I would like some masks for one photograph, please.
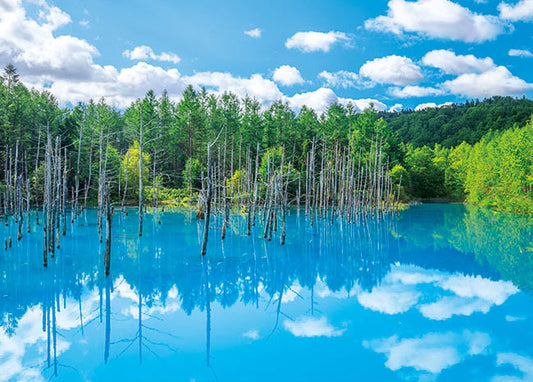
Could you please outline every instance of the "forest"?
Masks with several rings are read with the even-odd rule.
[[[439,144],[449,148],[460,145],[463,141],[470,144],[478,142],[483,136],[492,131],[501,131],[517,126],[523,126],[529,121],[533,112],[533,101],[525,98],[501,97],[497,96],[483,100],[467,101],[462,104],[446,104],[436,108],[427,108],[419,111],[405,110],[398,112],[385,112],[379,113],[391,127],[393,131],[397,132],[400,140],[405,143],[411,143],[415,146],[432,146]]]
[[[297,112],[279,100],[266,108],[253,98],[240,99],[232,93],[216,95],[201,89],[187,88],[179,101],[171,100],[166,93],[157,96],[151,90],[124,110],[119,110],[107,104],[105,98],[62,108],[52,93],[26,88],[12,65],[5,68],[0,85],[0,163],[5,163],[0,179],[7,179],[12,159],[16,157],[15,165],[37,189],[45,176],[45,148],[47,136],[58,137],[60,150],[65,153],[66,189],[76,189],[85,205],[95,205],[102,191],[96,185],[104,164],[110,199],[123,205],[138,203],[140,191],[148,202],[186,206],[196,200],[207,165],[208,144],[218,139],[223,151],[217,153],[220,162],[221,155],[234,198],[241,188],[235,187],[255,158],[260,161],[259,172],[266,173],[270,157],[289,162],[291,177],[304,185],[305,170],[314,146],[320,146],[324,153],[340,153],[366,160],[379,150],[391,181],[390,190],[398,189],[402,201],[437,199],[453,200],[526,214],[533,214],[533,133],[531,120],[533,100],[498,97],[419,111],[377,112],[372,107],[360,113],[353,105],[332,104],[323,115],[304,106]],[[36,189],[34,199],[42,198],[43,190]],[[323,154],[333,165],[336,155]]]

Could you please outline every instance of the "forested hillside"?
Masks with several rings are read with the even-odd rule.
[[[404,163],[392,169],[392,173],[403,173],[407,194],[424,198],[449,198],[466,201],[473,204],[528,214],[533,214],[533,125],[530,121],[524,126],[487,134],[476,145],[470,145],[464,142],[454,148],[448,148],[438,145],[432,147],[424,146],[416,149],[410,144],[405,146]]]
[[[219,136],[220,148],[214,155],[223,163],[233,182],[238,182],[240,172],[250,158],[261,158],[261,167],[267,167],[267,158],[279,156],[278,148],[284,148],[294,178],[303,184],[310,151],[313,145],[319,146],[331,161],[315,171],[336,171],[334,158],[342,152],[367,161],[378,141],[396,188],[401,184],[402,199],[450,198],[523,213],[533,213],[533,132],[530,124],[526,126],[533,112],[533,100],[503,97],[421,111],[379,114],[372,109],[361,112],[351,105],[333,104],[322,116],[306,106],[297,112],[279,100],[265,109],[253,98],[240,99],[232,93],[216,95],[188,87],[179,101],[173,101],[165,93],[159,96],[150,91],[123,111],[114,109],[103,99],[62,109],[52,94],[28,89],[21,83],[15,69],[9,66],[4,70],[0,88],[0,179],[4,179],[13,162],[19,174],[26,174],[37,185],[43,171],[44,151],[47,135],[58,136],[68,164],[68,189],[80,188],[82,199],[91,204],[99,193],[95,184],[104,171],[114,200],[136,201],[139,195],[139,176],[141,172],[147,198],[154,197],[156,185],[161,199],[175,199],[194,196],[202,185],[201,180],[207,164],[207,144]]]
[[[405,143],[410,143],[417,147],[426,145],[432,146],[437,143],[447,147],[457,146],[464,141],[470,144],[477,143],[487,132],[505,130],[517,126],[523,126],[530,118],[533,113],[533,101],[525,98],[516,99],[511,97],[495,97],[480,101],[468,101],[463,104],[455,104],[434,108],[429,108],[417,111],[409,110],[404,110],[400,112],[385,112],[379,113],[394,131],[398,133],[399,139]]]

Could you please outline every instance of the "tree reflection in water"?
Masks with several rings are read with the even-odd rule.
[[[424,269],[466,275],[477,275],[490,280],[508,279],[524,290],[531,290],[532,219],[469,207],[436,205],[412,208],[399,217],[379,221],[368,219],[349,224],[317,222],[311,228],[303,214],[289,216],[287,246],[261,240],[261,229],[246,238],[246,218],[233,217],[224,245],[214,234],[206,257],[198,256],[199,224],[185,214],[166,214],[156,217],[150,230],[141,238],[134,236],[135,219],[117,215],[111,274],[108,278],[103,275],[102,248],[93,237],[93,228],[82,224],[72,240],[65,239],[56,257],[50,260],[49,269],[42,269],[39,260],[39,239],[31,237],[0,258],[0,289],[4,295],[0,302],[0,328],[10,336],[16,336],[19,320],[34,307],[39,306],[42,311],[42,329],[46,336],[46,371],[51,378],[57,376],[63,364],[58,361],[64,349],[59,346],[56,311],[60,312],[62,296],[64,313],[68,315],[74,301],[77,318],[67,328],[74,327],[83,338],[90,327],[104,321],[104,365],[127,354],[133,345],[137,344],[139,364],[143,363],[143,350],[155,356],[168,352],[175,353],[181,333],[188,328],[163,330],[146,325],[143,321],[145,317],[162,320],[170,296],[188,316],[199,310],[205,314],[205,363],[210,368],[213,357],[211,350],[213,303],[227,309],[239,302],[245,306],[259,310],[274,310],[271,336],[280,328],[281,318],[299,324],[296,319],[283,311],[283,303],[290,298],[304,299],[297,287],[311,292],[306,315],[323,314],[316,308],[316,288],[325,286],[330,294],[357,290],[369,292],[380,286],[386,275],[398,264],[412,264]],[[121,321],[114,315],[123,314],[125,309],[137,317],[137,330],[133,338],[117,338],[112,336],[111,328],[122,336]],[[111,303],[125,285],[136,302],[136,312]],[[218,217],[213,222],[214,230],[222,224]],[[94,290],[98,301],[98,306],[93,304]],[[154,223],[162,219],[163,225]]]

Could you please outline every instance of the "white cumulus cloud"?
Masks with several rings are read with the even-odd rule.
[[[152,60],[157,61],[170,62],[176,64],[180,62],[181,58],[177,54],[170,52],[163,52],[160,54],[155,54],[152,48],[143,44],[142,46],[138,46],[131,50],[126,50],[122,53],[124,57],[128,58],[132,60]]]
[[[186,85],[182,80],[179,72],[175,69],[167,70],[141,62],[129,68],[119,69],[109,65],[102,66],[94,63],[94,58],[99,55],[98,50],[86,41],[69,35],[59,35],[57,29],[70,23],[70,16],[55,7],[51,7],[44,1],[34,2],[39,9],[38,18],[29,16],[20,0],[13,0],[9,2],[0,1],[0,66],[12,62],[19,72],[24,83],[39,90],[49,89],[62,104],[106,97],[113,106],[124,107],[150,89],[157,91],[168,89],[171,95],[179,96]]]
[[[415,107],[415,111],[419,111],[428,109],[437,108],[438,108],[438,105],[436,103],[432,102],[427,102],[429,103],[425,103],[419,104],[419,105]]]
[[[420,81],[423,77],[420,67],[415,64],[410,58],[394,55],[379,58],[366,62],[360,69],[359,74],[363,77],[369,78],[373,82],[383,84],[404,85]]]
[[[273,80],[280,84],[284,86],[291,86],[297,84],[302,84],[305,82],[300,73],[298,69],[292,66],[287,65],[283,65],[277,68],[276,68],[273,74]]]
[[[514,21],[529,21],[533,20],[533,0],[521,0],[514,4],[510,4],[503,2],[499,4],[498,8],[500,12],[500,17],[507,20]]]
[[[473,55],[456,55],[452,50],[434,50],[427,53],[422,59],[422,63],[427,66],[434,67],[440,69],[447,74],[458,75],[468,73],[480,73],[495,67],[494,61],[490,57],[482,58],[478,58]]]
[[[320,88],[315,91],[300,93],[294,95],[288,98],[289,103],[292,107],[299,108],[305,105],[315,110],[316,112],[321,113],[325,112],[331,104],[338,102],[338,98],[333,90],[326,88]]]
[[[104,67],[105,75],[91,80],[73,82],[69,80],[57,79],[50,86],[49,90],[56,95],[61,103],[87,101],[91,99],[106,98],[111,105],[124,108],[137,98],[141,96],[151,89],[158,93],[166,89],[170,96],[179,97],[187,85],[177,69],[166,70],[160,67],[151,65],[144,62],[140,62],[131,67],[118,70],[111,66]],[[40,80],[32,85],[37,88],[44,88],[44,84]]]
[[[212,89],[217,93],[232,92],[240,97],[249,96],[255,98],[265,105],[274,101],[282,99],[283,95],[275,83],[259,74],[252,74],[250,78],[236,77],[229,73],[217,72],[200,72],[190,76],[184,77],[184,81],[193,85],[206,87]]]
[[[356,87],[359,77],[356,73],[348,71],[340,70],[342,71],[333,72],[323,71],[319,73],[318,77],[323,80],[325,85],[329,87],[341,87],[345,89],[350,88]]]
[[[292,107],[298,109],[305,105],[313,109],[320,114],[326,112],[330,105],[334,103],[338,103],[346,106],[346,105],[350,104],[359,112],[363,111],[371,107],[378,111],[382,111],[387,109],[387,106],[382,102],[378,100],[369,98],[363,99],[355,99],[338,97],[332,89],[323,87],[314,91],[298,93],[290,97],[285,98]]]
[[[382,102],[376,99],[367,98],[363,99],[339,98],[338,102],[343,105],[352,104],[357,111],[363,111],[367,109],[372,108],[377,111],[383,111],[387,109],[387,106]]]
[[[243,33],[248,36],[255,39],[260,38],[262,34],[262,30],[259,28],[255,28],[250,30],[245,30]]]
[[[520,377],[516,376],[506,375],[505,376],[501,375],[495,376],[492,380],[492,382],[525,382],[533,380],[533,359],[514,353],[498,353],[496,361],[497,366],[512,366],[515,370],[519,371],[521,375]]]
[[[423,97],[443,95],[444,91],[440,89],[432,87],[427,87],[415,86],[409,85],[402,88],[396,87],[389,89],[389,94],[397,98]]]
[[[22,75],[28,77],[34,77],[46,76],[47,81],[53,78],[67,78],[72,80],[87,79],[102,75],[102,67],[94,64],[93,58],[99,55],[98,50],[86,41],[69,35],[56,36],[57,29],[71,22],[70,16],[56,7],[51,7],[44,3],[39,4],[40,10],[38,19],[34,19],[28,16],[20,0],[13,0],[9,1],[0,1],[0,64],[4,65],[8,63],[14,64]]]
[[[462,95],[466,97],[477,98],[482,98],[494,96],[503,96],[507,95],[514,96],[522,95],[533,88],[533,84],[528,83],[522,79],[512,75],[510,71],[505,66],[498,66],[480,74],[474,73],[463,74],[455,79],[444,82],[443,87],[454,94]]]
[[[403,106],[403,105],[398,103],[390,107],[388,111],[391,112],[398,112],[402,110]]]
[[[297,49],[305,53],[321,51],[324,52],[329,52],[332,46],[337,43],[344,42],[346,45],[351,40],[345,33],[337,31],[329,31],[328,33],[312,31],[306,32],[297,32],[286,41],[285,46],[290,49]]]
[[[533,53],[529,50],[517,49],[510,49],[508,53],[510,55],[508,56],[517,57],[533,57]]]
[[[387,14],[365,21],[365,27],[371,30],[384,31],[399,34],[406,32],[416,33],[427,37],[469,42],[481,42],[494,39],[499,35],[505,32],[505,25],[495,16],[478,14],[450,0],[420,0],[416,1],[396,0],[389,0]]]

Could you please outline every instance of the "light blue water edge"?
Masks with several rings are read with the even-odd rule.
[[[306,215],[292,210],[287,220],[287,244],[279,245],[279,228],[271,242],[263,240],[262,225],[253,228],[251,237],[246,236],[246,219],[235,215],[223,242],[220,237],[221,219],[213,220],[206,257],[199,256],[203,222],[191,214],[172,212],[145,215],[143,237],[138,238],[136,210],[131,210],[128,216],[117,211],[113,220],[110,276],[104,276],[104,245],[99,242],[95,210],[85,211],[67,230],[53,259],[43,268],[42,227],[32,225],[32,231],[17,242],[15,225],[0,225],[0,238],[13,237],[13,248],[0,251],[0,381],[426,381],[533,381],[533,218],[460,205],[431,204],[414,206],[396,216],[378,221],[371,219],[350,224],[317,220],[312,228]]]

